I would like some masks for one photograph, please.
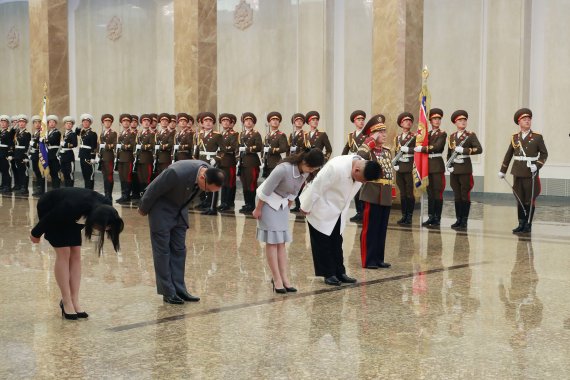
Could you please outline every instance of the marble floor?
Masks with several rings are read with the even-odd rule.
[[[147,220],[137,214],[135,208],[116,206],[127,224],[121,237],[122,253],[116,254],[108,247],[100,259],[88,242],[83,249],[82,304],[90,315],[89,321],[65,321],[58,312],[59,292],[53,276],[54,252],[45,241],[32,246],[27,235],[36,217],[35,200],[0,196],[0,379],[92,378],[97,379],[302,379],[307,378],[378,379],[470,379],[569,378],[570,370],[570,208],[567,199],[539,204],[532,237],[519,238],[510,234],[517,216],[513,202],[474,203],[468,233],[457,233],[451,229],[453,204],[446,201],[442,229],[429,230],[418,227],[419,211],[411,229],[394,224],[399,212],[393,209],[387,240],[387,259],[393,266],[388,270],[365,270],[360,267],[359,226],[349,222],[344,236],[345,262],[349,271],[360,283],[338,288],[325,286],[321,278],[314,277],[307,227],[302,218],[290,217],[294,240],[288,247],[293,284],[300,289],[294,296],[273,294],[262,245],[255,241],[255,220],[239,214],[208,217],[191,212],[187,239],[188,251],[186,277],[190,292],[202,296],[202,302],[180,306],[164,304],[156,292]]]

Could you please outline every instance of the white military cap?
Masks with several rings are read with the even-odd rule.
[[[28,122],[28,120],[29,120],[27,115],[23,114],[19,114],[21,115],[18,115],[18,121],[24,120],[24,121]]]
[[[85,120],[89,120],[92,124],[93,122],[93,116],[89,114],[85,113],[80,116],[81,121]]]
[[[11,117],[11,121],[18,121],[18,120],[20,116],[21,115],[14,115]]]
[[[59,122],[59,120],[57,116],[55,115],[48,115],[47,117],[47,121],[53,120],[57,122],[55,123]]]
[[[0,115],[0,120],[5,120],[9,122],[10,124],[11,118],[7,115]]]
[[[41,121],[41,117],[38,115],[33,115],[31,119],[32,122],[37,121]]]
[[[73,124],[75,124],[75,119],[71,116],[65,116],[63,119],[63,123],[70,122]]]

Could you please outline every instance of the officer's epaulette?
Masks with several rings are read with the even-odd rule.
[[[465,135],[469,136],[474,134],[474,132],[470,131],[466,131],[468,130],[464,131]]]
[[[531,130],[528,132],[535,135],[539,135],[540,137],[541,134],[537,132]]]
[[[388,146],[383,146],[382,148],[386,150],[392,151],[390,150],[392,149]]]
[[[221,134],[217,131],[213,131],[213,134]]]

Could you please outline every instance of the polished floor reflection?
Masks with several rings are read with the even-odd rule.
[[[33,246],[27,236],[35,217],[35,200],[0,196],[0,378],[202,378],[206,379],[397,378],[497,378],[567,378],[570,368],[570,208],[566,200],[542,205],[537,213],[531,238],[518,238],[510,233],[516,219],[514,202],[475,203],[468,233],[457,233],[449,228],[453,204],[446,202],[442,230],[420,229],[416,215],[413,228],[400,228],[394,222],[399,212],[393,209],[387,241],[387,259],[393,266],[388,270],[365,270],[360,267],[359,225],[349,223],[344,238],[345,258],[349,274],[359,279],[358,284],[336,288],[325,286],[321,278],[314,278],[307,227],[303,220],[290,216],[295,241],[288,246],[293,284],[300,289],[298,295],[274,295],[262,245],[255,241],[255,220],[239,215],[207,217],[191,213],[188,235],[187,282],[192,293],[202,296],[202,302],[182,306],[166,305],[156,293],[147,221],[132,208],[117,206],[127,225],[121,239],[122,253],[116,254],[107,249],[100,259],[89,242],[83,248],[82,304],[91,316],[88,321],[64,321],[58,313],[59,292],[53,277],[54,252],[46,242]]]

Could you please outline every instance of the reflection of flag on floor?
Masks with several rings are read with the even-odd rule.
[[[39,147],[39,160],[38,165],[43,177],[46,178],[49,174],[48,157],[47,134],[47,97],[45,94],[43,98],[42,108],[40,112],[41,123],[41,127]]]
[[[416,146],[428,146],[428,130],[427,126],[428,122],[428,113],[431,99],[427,86],[427,78],[429,74],[426,66],[422,72],[423,82],[419,98],[420,104],[418,127],[416,142]],[[413,169],[415,186],[420,192],[425,190],[428,184],[428,153],[415,152],[414,155],[414,171]]]

